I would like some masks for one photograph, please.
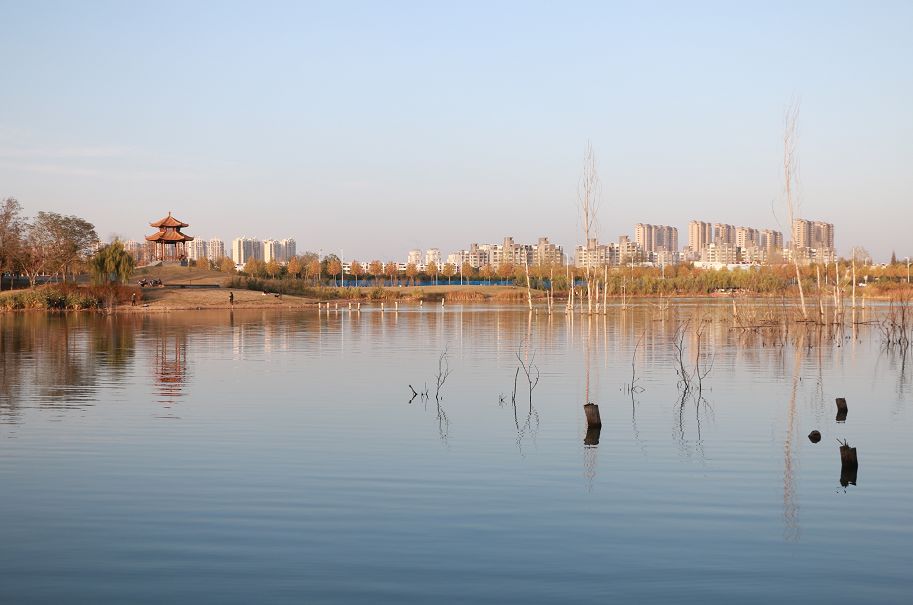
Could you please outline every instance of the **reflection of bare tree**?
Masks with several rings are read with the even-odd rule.
[[[794,463],[793,452],[795,445],[797,406],[796,402],[798,383],[800,379],[800,351],[803,346],[804,335],[800,337],[796,342],[791,393],[787,413],[787,430],[784,445],[784,468],[783,489],[784,521],[784,535],[787,540],[794,541],[799,539],[798,502],[794,482]]]

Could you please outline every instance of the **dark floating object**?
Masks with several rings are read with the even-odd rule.
[[[584,440],[584,445],[589,446],[595,446],[599,444],[599,439],[600,437],[601,427],[589,427],[586,432]]]
[[[836,422],[845,422],[848,412],[848,407],[845,398],[839,397],[841,398],[836,398],[837,413],[836,418]]]
[[[850,447],[845,440],[839,448],[841,460],[841,474],[840,481],[842,486],[845,487],[850,484],[856,485],[858,467],[857,452],[855,447]]]
[[[817,430],[813,430],[808,436],[809,440],[813,443],[818,443],[821,439],[821,435],[819,431]]]
[[[598,405],[592,403],[588,403],[583,406],[585,412],[588,428],[600,428],[602,425]]]

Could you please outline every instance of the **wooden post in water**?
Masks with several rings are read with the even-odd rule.
[[[846,420],[848,412],[848,407],[845,398],[840,397],[836,399],[837,412],[836,419],[837,422],[843,422]]]
[[[584,408],[588,429],[597,428],[601,428],[602,425],[598,405],[593,403],[586,403]]]
[[[815,430],[813,430],[808,436],[809,440],[813,443],[818,443],[821,439],[821,435],[819,431]]]

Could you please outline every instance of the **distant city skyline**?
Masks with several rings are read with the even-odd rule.
[[[837,226],[839,255],[862,245],[878,260],[913,254],[913,110],[913,36],[913,4],[765,3],[761,5],[668,2],[648,5],[495,3],[423,4],[206,3],[7,3],[3,10],[6,32],[0,43],[5,92],[0,120],[0,196],[18,197],[28,215],[43,210],[79,215],[94,223],[101,237],[140,238],[147,223],[172,210],[191,224],[191,235],[228,241],[240,235],[296,238],[299,250],[345,250],[345,256],[397,258],[411,248],[463,249],[470,240],[497,242],[507,234],[526,243],[545,235],[568,250],[581,242],[576,194],[586,140],[592,141],[602,182],[598,237],[608,242],[638,223],[676,226],[683,241],[689,220],[698,219],[790,232],[782,203],[781,154],[784,109],[799,98],[800,216],[825,219]]]

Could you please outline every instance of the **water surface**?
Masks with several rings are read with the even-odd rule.
[[[0,314],[0,603],[106,602],[483,603],[702,602],[908,602],[913,592],[913,471],[911,369],[899,351],[883,349],[878,330],[866,324],[854,329],[734,330],[728,304],[683,299],[667,310],[646,302],[593,317],[528,312],[520,307],[453,306],[400,307],[400,311],[213,311],[127,316]],[[703,387],[682,396],[673,344],[682,328],[685,366],[693,370],[699,345]],[[854,483],[842,479],[837,439],[858,447],[860,465]],[[597,446],[586,446],[583,403],[599,403],[603,424]],[[531,399],[522,370],[512,403],[518,357],[540,377]],[[443,352],[450,374],[436,400],[436,377]],[[835,421],[837,396],[850,402],[847,421]],[[824,438],[814,445],[805,436],[815,428]]]

